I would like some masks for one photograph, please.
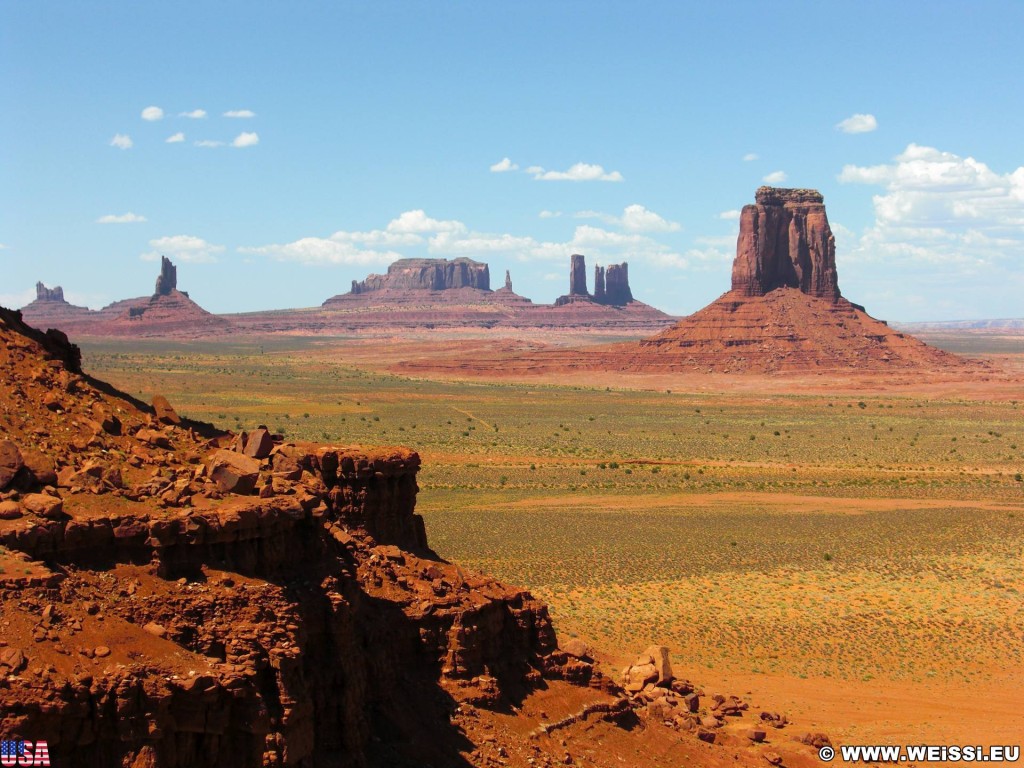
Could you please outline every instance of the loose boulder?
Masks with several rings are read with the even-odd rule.
[[[0,490],[7,488],[14,479],[16,475],[23,465],[23,457],[17,445],[9,440],[0,440]]]
[[[269,431],[264,427],[259,427],[247,436],[244,443],[244,453],[252,458],[261,459],[268,457],[273,449],[273,442]]]
[[[251,494],[255,488],[259,476],[260,462],[248,456],[222,448],[215,453],[209,467],[209,474],[222,492],[233,493],[244,495]]]
[[[165,396],[157,395],[152,399],[152,404],[157,421],[165,424],[180,425],[181,419],[169,402]]]

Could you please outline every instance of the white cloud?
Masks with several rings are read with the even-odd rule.
[[[131,212],[118,215],[110,214],[99,217],[95,222],[102,224],[113,224],[136,223],[146,222],[147,220],[144,216],[135,214]]]
[[[783,171],[779,170],[768,174],[762,178],[764,182],[769,184],[784,183],[787,179],[787,174]]]
[[[440,253],[453,255],[478,253],[515,252],[521,252],[528,251],[536,247],[537,243],[532,237],[507,234],[492,235],[488,234],[440,232],[430,238],[428,250],[432,253]]]
[[[681,230],[681,225],[675,222],[668,221],[659,215],[639,204],[631,204],[625,208],[621,217],[596,211],[588,210],[579,211],[573,214],[573,218],[584,219],[596,219],[613,226],[617,226],[631,232],[673,232]]]
[[[743,156],[743,161],[748,162],[755,161],[759,159],[759,155],[755,153],[748,153]]]
[[[110,146],[116,147],[125,150],[129,149],[133,147],[132,139],[126,134],[121,134],[119,133],[114,135],[110,142]]]
[[[6,244],[0,243],[0,250],[5,250],[9,248]]]
[[[472,232],[460,233],[439,233],[430,238],[428,249],[431,254],[452,256],[491,253],[505,253],[522,261],[563,260],[573,253],[585,253],[589,259],[605,263],[633,260],[645,261],[663,266],[685,266],[685,260],[666,245],[644,235],[619,233],[588,225],[579,225],[575,230],[571,240],[564,242],[539,241],[532,237],[502,233],[496,234]]]
[[[198,147],[209,148],[215,148],[219,147],[224,146],[224,142],[215,140],[199,140],[193,143]]]
[[[275,244],[259,247],[250,247],[238,248],[241,253],[269,256],[277,261],[296,262],[307,265],[384,265],[402,257],[402,254],[392,251],[382,251],[362,249],[353,243],[337,239],[331,238],[306,237],[287,244]]]
[[[141,259],[148,261],[155,261],[162,255],[166,255],[174,261],[193,263],[208,263],[217,261],[217,255],[225,250],[224,246],[211,244],[201,238],[188,235],[164,236],[150,240],[149,244],[154,250],[140,255]]]
[[[167,143],[180,143],[184,142],[186,138],[184,132],[177,132],[169,137],[164,141]]]
[[[639,204],[632,204],[625,208],[621,219],[622,227],[628,231],[639,232],[673,232],[678,231],[682,228],[679,223],[669,221],[652,211]]]
[[[280,261],[292,261],[308,265],[348,264],[357,265],[387,264],[403,256],[390,248],[401,246],[423,246],[427,241],[425,235],[442,235],[463,233],[467,230],[463,223],[453,220],[439,220],[431,218],[421,209],[404,212],[388,223],[387,228],[367,231],[337,231],[327,238],[307,237],[289,243],[237,249],[242,253],[268,256]]]
[[[724,211],[718,214],[718,218],[724,220],[738,220],[741,215],[741,211],[737,209],[730,210]]]
[[[541,166],[532,166],[526,171],[532,173],[537,180],[570,181],[597,181],[620,182],[624,180],[623,176],[618,171],[606,172],[602,165],[584,163],[580,162],[573,165],[566,171],[545,171]]]
[[[261,255],[280,260],[312,265],[346,264],[359,265],[385,264],[399,258],[425,252],[435,256],[483,256],[500,253],[521,261],[562,261],[573,253],[583,253],[594,262],[606,264],[624,261],[639,261],[667,267],[685,267],[688,260],[668,246],[646,235],[634,232],[616,232],[589,225],[577,226],[568,242],[540,241],[531,236],[511,233],[488,233],[471,231],[461,221],[432,219],[421,209],[403,212],[383,229],[364,231],[337,231],[329,237],[305,237],[289,243],[239,248],[239,253]],[[404,250],[414,249],[413,253],[395,251],[400,247]]]
[[[495,173],[506,172],[517,170],[519,166],[511,161],[509,157],[504,157],[502,160],[490,166],[490,171]]]
[[[854,134],[872,132],[876,130],[878,126],[876,118],[871,114],[865,114],[857,113],[843,120],[836,125],[836,129],[847,134]]]
[[[246,109],[240,110],[230,110],[223,113],[223,117],[229,118],[244,119],[253,118],[257,115],[253,111]]]
[[[859,260],[928,264],[947,273],[973,276],[988,271],[988,280],[998,280],[995,269],[1002,268],[1019,278],[1024,257],[1024,166],[1005,174],[996,173],[983,162],[925,146],[910,144],[891,164],[867,167],[845,166],[839,176],[839,181],[884,186],[884,193],[873,196],[875,221],[856,242],[851,236],[851,256]]]
[[[179,117],[182,117],[192,119],[202,119],[207,117],[207,112],[202,109],[196,109],[191,111],[179,113]]]
[[[416,233],[443,232],[465,232],[466,228],[463,223],[455,220],[438,220],[430,218],[422,209],[418,209],[404,212],[397,218],[388,223],[387,228],[388,233]]]
[[[562,215],[562,211],[543,210],[538,214],[541,219],[556,218]]]
[[[254,146],[259,143],[259,138],[257,132],[242,132],[232,141],[232,146],[236,148],[242,148]]]
[[[164,116],[164,111],[160,107],[154,106],[149,106],[142,110],[141,115],[142,119],[148,121],[160,121]]]

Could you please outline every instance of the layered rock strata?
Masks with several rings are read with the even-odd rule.
[[[732,271],[732,291],[743,296],[762,296],[778,288],[795,288],[808,295],[833,301],[840,297],[835,261],[835,241],[828,222],[822,195],[815,190],[762,187],[755,192],[755,204],[744,206],[741,213],[737,252]]]

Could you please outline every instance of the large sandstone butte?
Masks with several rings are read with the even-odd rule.
[[[932,347],[869,316],[861,306],[852,303],[840,294],[835,261],[835,245],[821,194],[815,190],[762,187],[756,191],[755,204],[743,207],[730,292],[656,336],[639,342],[621,363],[631,369],[692,370],[711,372],[857,372],[908,369],[947,369],[967,366],[962,359]]]
[[[559,649],[547,608],[528,593],[440,560],[428,547],[422,520],[415,512],[419,455],[407,449],[291,444],[261,428],[235,436],[183,418],[159,395],[150,408],[81,372],[79,351],[59,332],[42,333],[0,306],[0,620],[0,732],[4,739],[46,743],[52,765],[86,768],[331,768],[512,765],[518,768],[575,763],[568,747],[600,768],[629,764],[649,768],[675,759],[721,766],[742,746],[744,767],[762,764],[743,717],[748,704],[735,697],[711,696],[673,675],[665,648],[650,648],[624,673],[624,688],[600,672],[592,650],[577,638]],[[810,764],[812,736],[799,741],[772,740],[794,768]]]
[[[732,275],[732,292],[745,296],[762,296],[778,288],[788,287],[797,289],[805,294],[834,301],[840,298],[835,262],[835,241],[828,222],[822,195],[813,189],[780,189],[764,186],[755,192],[755,204],[744,206],[740,219],[740,230]]]

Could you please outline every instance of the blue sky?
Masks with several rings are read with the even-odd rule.
[[[0,12],[0,303],[17,306],[32,298],[35,281],[63,285],[70,300],[94,306],[151,292],[160,252],[179,263],[179,285],[204,306],[219,312],[316,305],[399,256],[468,256],[489,262],[494,284],[510,268],[517,292],[546,303],[567,290],[569,252],[584,252],[589,264],[628,261],[635,296],[678,315],[695,311],[728,288],[739,210],[765,181],[822,190],[836,237],[841,289],[879,318],[913,320],[1020,316],[1024,273],[1024,106],[1019,33],[1024,27],[1024,2],[780,2],[666,3],[544,2],[204,3],[7,1]]]

